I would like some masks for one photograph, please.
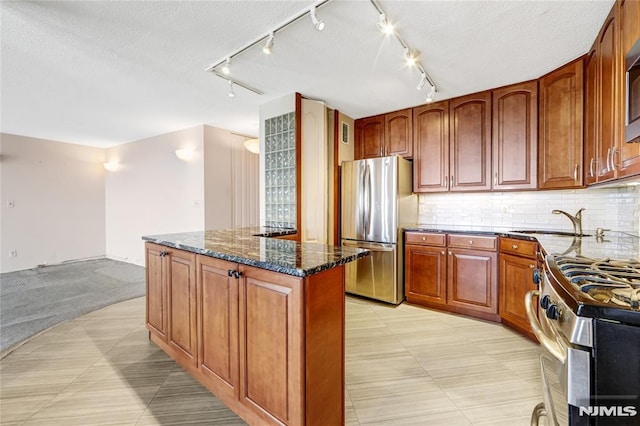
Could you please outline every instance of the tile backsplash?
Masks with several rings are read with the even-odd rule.
[[[506,192],[451,194],[419,194],[419,220],[421,224],[435,225],[452,224],[467,224],[477,226],[503,226],[516,229],[533,228],[572,231],[572,225],[569,219],[563,215],[550,214],[552,209],[563,210],[573,215],[581,208],[587,209],[582,213],[583,230],[591,231],[599,227],[640,235],[640,186],[629,187],[551,191]]]

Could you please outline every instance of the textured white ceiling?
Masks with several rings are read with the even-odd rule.
[[[368,0],[334,0],[318,9],[318,17],[326,22],[325,31],[317,32],[306,17],[276,34],[272,55],[263,55],[260,44],[233,60],[232,76],[265,92],[262,97],[237,87],[235,99],[227,97],[228,83],[203,69],[314,4],[309,1],[169,1],[137,2],[85,1],[1,2],[1,96],[0,127],[1,132],[106,147],[205,123],[251,136],[258,133],[258,106],[270,100],[297,91],[308,97],[325,100],[329,106],[357,118],[425,103],[425,95],[416,90],[420,74],[403,66],[403,52],[396,40],[383,37],[375,26],[379,15]],[[614,1],[402,1],[378,0],[409,45],[422,53],[422,63],[439,88],[438,100],[536,78],[587,52]]]

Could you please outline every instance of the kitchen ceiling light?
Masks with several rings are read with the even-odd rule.
[[[313,6],[310,10],[310,14],[312,22],[315,27],[318,31],[322,31],[325,27],[325,23],[317,18],[316,13],[316,6]]]
[[[259,139],[253,138],[251,139],[247,139],[243,144],[246,149],[251,152],[255,154],[259,154]]]
[[[231,59],[229,58],[227,58],[221,70],[223,74],[228,75],[230,74],[230,65]]]
[[[271,32],[262,50],[264,54],[268,54],[267,55],[271,54],[272,49],[274,41],[274,34],[275,33]]]
[[[409,49],[409,47],[405,48],[405,54],[406,64],[411,67],[416,65],[417,62],[419,57],[419,53],[418,51],[414,49]]]
[[[433,102],[435,93],[435,87],[433,86],[431,86],[431,88],[426,97],[426,102],[429,103]]]
[[[378,29],[384,34],[389,35],[393,34],[395,30],[393,24],[389,22],[384,13],[379,14],[379,21],[377,24]]]
[[[229,88],[228,96],[231,98],[233,98],[236,96],[234,91],[233,82],[232,80],[228,80]]]

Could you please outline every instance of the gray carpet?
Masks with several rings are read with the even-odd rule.
[[[4,354],[25,340],[53,326],[114,303],[145,295],[145,275],[143,267],[109,259],[96,259],[42,267],[26,270],[0,274],[0,354]]]

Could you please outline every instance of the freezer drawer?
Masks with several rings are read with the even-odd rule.
[[[404,298],[404,290],[402,286],[402,277],[398,276],[402,268],[397,267],[401,262],[396,244],[371,243],[358,241],[343,240],[343,246],[367,249],[371,251],[371,255],[345,265],[345,278],[346,292],[352,294],[363,296],[390,303],[399,304]]]

